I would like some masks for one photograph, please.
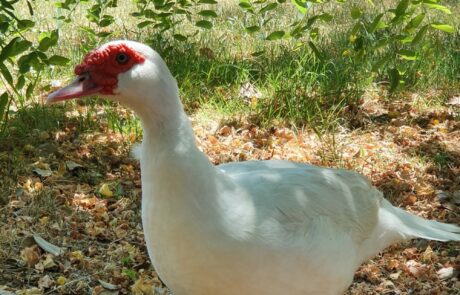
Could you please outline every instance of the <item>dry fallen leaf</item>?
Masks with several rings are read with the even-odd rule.
[[[399,266],[399,261],[395,259],[391,259],[389,260],[388,261],[386,267],[389,270],[394,270],[398,268]]]
[[[422,262],[424,263],[428,263],[432,262],[433,259],[435,254],[434,254],[432,249],[428,244],[428,246],[422,255]]]
[[[389,275],[390,279],[395,280],[397,280],[402,272],[403,271],[397,271],[399,272],[393,273]]]
[[[38,246],[40,246],[40,248],[51,254],[55,256],[58,256],[62,254],[63,252],[63,250],[57,246],[54,245],[50,243],[43,239],[40,235],[36,234],[34,234],[33,237]]]
[[[68,170],[70,171],[74,170],[78,168],[82,168],[84,166],[82,165],[81,165],[73,161],[66,161],[65,164]]]
[[[446,104],[454,106],[460,106],[460,96],[453,96],[453,97],[449,99],[449,100]]]
[[[38,248],[37,245],[34,245],[30,247],[25,247],[21,252],[21,258],[22,258],[24,262],[26,262],[28,267],[33,267],[39,262],[40,258],[40,256],[38,252]]]
[[[17,295],[42,295],[44,294],[43,290],[42,290],[38,288],[34,287],[35,288],[25,289],[21,290],[16,292]]]
[[[49,254],[47,254],[42,262],[44,267],[44,269],[49,269],[54,267],[57,266],[53,259],[53,255]]]
[[[437,273],[440,279],[443,280],[449,279],[453,277],[457,273],[453,267],[444,267],[437,271]]]
[[[81,250],[80,252],[78,249],[78,251],[74,251],[70,253],[70,261],[74,263],[75,262],[79,262],[83,261],[84,257],[84,255]]]
[[[101,286],[108,290],[117,290],[121,287],[117,285],[116,285],[100,280],[97,281],[101,284]]]
[[[52,171],[48,169],[34,168],[33,171],[34,172],[40,176],[43,177],[48,177],[52,175]]]
[[[136,281],[134,285],[131,286],[131,290],[133,295],[155,295],[154,292],[154,290],[153,281],[147,280],[141,277]]]
[[[38,280],[38,287],[41,289],[47,289],[55,285],[55,281],[51,279],[48,275],[46,275],[42,277]]]
[[[48,216],[44,216],[40,218],[39,221],[41,225],[46,225],[48,223],[49,219],[49,218]]]

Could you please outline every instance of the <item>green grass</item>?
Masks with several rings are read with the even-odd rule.
[[[135,24],[139,21],[128,15],[135,8],[130,1],[123,1],[118,9],[108,9],[109,14],[119,17],[123,21],[106,28],[114,32],[110,39],[129,38],[149,43],[163,56],[178,81],[184,106],[190,112],[205,106],[219,109],[228,114],[251,116],[258,124],[269,125],[275,120],[298,126],[308,125],[323,130],[328,130],[339,124],[346,124],[342,115],[344,107],[357,104],[366,91],[378,91],[384,99],[402,99],[399,93],[388,95],[386,84],[388,80],[387,69],[391,66],[405,66],[407,79],[405,91],[423,93],[436,89],[440,91],[439,103],[459,89],[460,55],[460,39],[457,32],[453,34],[430,32],[435,37],[431,47],[418,61],[391,60],[379,73],[372,73],[371,68],[381,57],[396,49],[386,46],[373,53],[368,52],[360,58],[351,58],[343,53],[353,48],[348,39],[350,28],[349,6],[330,3],[322,7],[327,12],[333,13],[336,17],[332,23],[325,23],[320,26],[320,37],[315,41],[324,58],[320,59],[308,46],[305,39],[296,40],[292,39],[270,42],[264,40],[260,32],[249,36],[244,30],[244,26],[256,23],[257,17],[244,15],[238,7],[230,1],[225,1],[218,6],[221,17],[215,20],[213,30],[202,32],[186,42],[174,41],[167,37],[168,33],[159,33],[150,28],[138,29]],[[43,30],[58,26],[61,30],[60,45],[53,51],[71,58],[72,65],[79,63],[86,51],[107,40],[96,39],[82,29],[75,31],[77,25],[92,26],[85,18],[86,5],[81,5],[74,13],[75,22],[71,24],[58,23],[51,18],[49,11],[56,11],[50,2],[35,2],[36,13],[34,19]],[[116,104],[104,103],[107,107],[103,117],[111,128],[123,133],[140,133],[140,126],[132,115],[120,116]],[[275,10],[274,20],[268,22],[267,31],[286,27],[297,13],[294,9],[280,9]],[[67,68],[52,68],[42,73],[43,94],[51,80],[72,77],[71,66]],[[255,104],[246,104],[238,95],[241,87],[246,82],[252,83],[263,95]],[[95,102],[89,102],[87,106],[87,113],[79,119],[85,128],[96,128],[98,124],[94,114]],[[457,28],[460,26],[460,19],[439,14],[443,19]],[[454,16],[460,13],[460,3],[449,1]],[[364,1],[361,5],[378,13],[382,6],[371,7]],[[203,53],[203,48],[209,48],[214,55],[210,58]],[[44,116],[32,109],[29,116]],[[257,57],[250,54],[261,50],[265,53]],[[36,124],[56,124],[52,122],[33,122],[28,126]],[[54,112],[54,108],[40,108],[45,112]],[[190,25],[185,24],[180,30],[191,30]],[[25,116],[18,112],[12,116]],[[381,35],[389,33],[382,30]],[[53,126],[41,126],[48,129]]]

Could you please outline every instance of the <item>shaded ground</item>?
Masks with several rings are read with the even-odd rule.
[[[140,220],[140,179],[138,162],[129,156],[130,146],[139,139],[134,136],[123,136],[109,130],[103,123],[104,112],[94,112],[84,120],[79,119],[86,107],[77,105],[76,111],[65,112],[58,108],[47,120],[60,123],[54,126],[46,126],[34,120],[18,122],[12,126],[34,126],[27,130],[15,127],[0,144],[0,294],[71,294],[152,294],[151,284],[160,295],[164,290],[147,257]],[[206,111],[195,113],[192,118],[199,145],[215,164],[254,159],[284,159],[355,170],[369,177],[385,194],[392,203],[426,218],[460,224],[460,138],[460,120],[457,106],[446,107],[430,112],[419,112],[406,103],[383,104],[369,98],[363,104],[344,113],[353,129],[344,129],[339,132],[320,136],[309,130],[294,130],[280,126],[262,129],[245,119],[211,119]],[[363,265],[356,274],[354,283],[347,294],[458,294],[460,290],[458,278],[460,259],[460,247],[458,243],[441,243],[416,240],[411,242],[393,246]],[[62,254],[50,255],[43,244],[37,245],[37,235],[61,249]],[[92,131],[85,130],[89,121]]]

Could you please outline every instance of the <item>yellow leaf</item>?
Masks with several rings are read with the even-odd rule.
[[[401,115],[399,111],[390,111],[389,113],[388,111],[388,116],[393,119],[399,117]]]
[[[355,35],[350,35],[348,39],[350,43],[354,43],[357,39],[357,36]]]
[[[59,276],[56,281],[58,285],[62,285],[61,286],[65,284],[66,282],[66,278],[63,276]]]
[[[111,197],[113,196],[113,192],[110,189],[108,184],[105,183],[100,187],[99,192],[100,194],[105,197]]]
[[[39,219],[40,224],[42,225],[46,225],[48,223],[49,219],[49,217],[47,216],[43,216],[43,217]]]
[[[142,278],[141,278],[137,280],[134,285],[131,286],[131,290],[132,294],[137,295],[154,295],[154,289],[150,280],[146,280]]]
[[[83,255],[82,251],[74,251],[70,253],[70,260],[73,262],[82,261],[84,259],[84,255]]]

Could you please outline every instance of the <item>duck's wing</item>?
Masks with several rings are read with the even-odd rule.
[[[253,231],[262,236],[269,235],[274,232],[268,224],[278,229],[277,236],[293,237],[289,242],[309,242],[298,233],[304,232],[307,236],[313,232],[316,239],[323,241],[333,234],[337,242],[346,242],[350,238],[348,249],[357,251],[357,261],[361,261],[372,256],[393,243],[416,237],[442,241],[460,241],[460,227],[421,218],[393,206],[383,198],[382,193],[372,186],[368,179],[357,173],[347,170],[325,168],[284,161],[256,161],[227,164],[218,166],[233,182],[240,189],[238,195],[245,205],[239,206],[245,209],[252,207],[252,211],[257,217]],[[231,190],[221,196],[231,201]]]
[[[222,165],[217,167],[231,179],[239,189],[238,196],[244,195],[246,197],[239,199],[251,204],[245,206],[253,206],[253,210],[256,217],[254,231],[259,230],[263,236],[271,231],[266,225],[269,224],[294,237],[300,236],[300,232],[307,234],[310,227],[320,221],[324,231],[342,234],[351,238],[358,247],[372,232],[378,221],[378,212],[382,198],[382,194],[372,186],[368,180],[357,173],[345,170],[325,168],[286,161],[249,161]],[[227,190],[223,197],[231,202],[232,190]]]

